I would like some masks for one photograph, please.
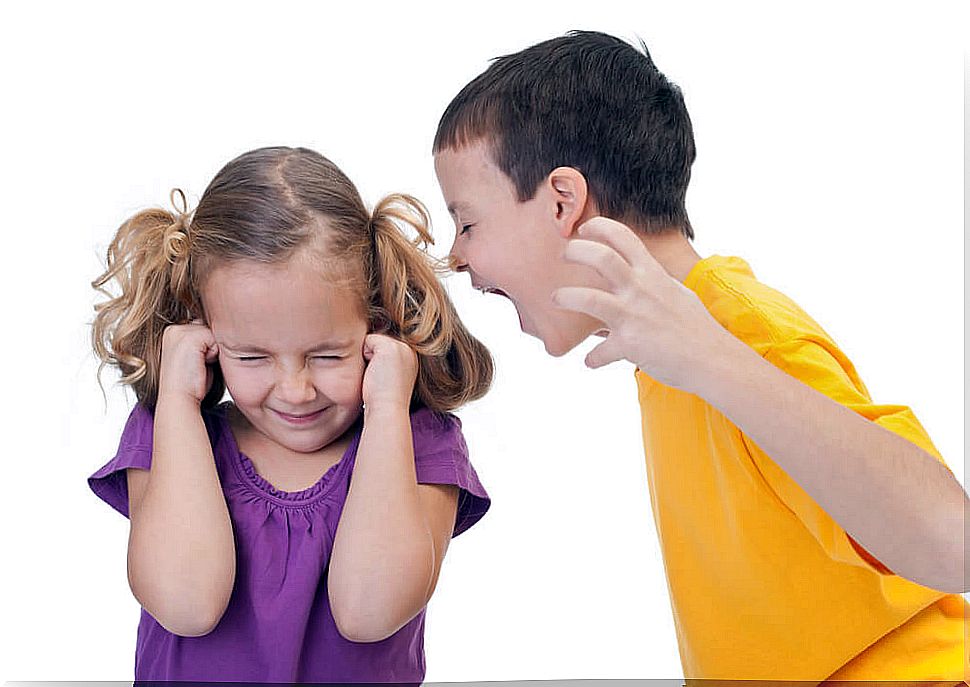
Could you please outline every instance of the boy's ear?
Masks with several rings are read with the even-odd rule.
[[[584,218],[589,200],[587,183],[583,174],[578,170],[572,167],[558,167],[549,174],[546,180],[547,187],[555,204],[555,221],[563,238],[568,238],[581,223]]]

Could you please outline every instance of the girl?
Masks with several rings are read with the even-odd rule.
[[[433,592],[448,542],[483,516],[490,502],[469,461],[458,418],[445,413],[487,392],[493,363],[487,349],[464,329],[421,246],[431,242],[426,210],[411,196],[389,195],[369,214],[352,182],[328,159],[307,149],[267,148],[248,152],[226,165],[210,184],[190,217],[181,191],[172,192],[179,211],[147,210],[124,222],[108,249],[107,269],[92,285],[111,298],[96,307],[92,344],[102,363],[117,366],[139,400],[124,429],[116,456],[88,480],[96,494],[131,520],[127,570],[132,591],[142,607],[135,658],[135,680],[374,682],[421,682],[424,674],[423,640],[424,608]],[[420,235],[412,244],[394,222],[410,224]],[[121,293],[112,299],[103,287],[114,279]],[[227,389],[233,401],[219,403]]]

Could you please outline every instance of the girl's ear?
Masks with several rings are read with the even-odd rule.
[[[558,167],[549,174],[546,180],[546,186],[555,205],[555,221],[563,238],[568,238],[589,215],[587,206],[591,201],[588,195],[588,186],[584,175],[578,170],[572,167]]]

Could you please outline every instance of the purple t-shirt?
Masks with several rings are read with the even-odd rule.
[[[351,431],[356,434],[342,458],[312,486],[300,492],[279,491],[257,474],[250,459],[239,451],[226,417],[228,402],[203,413],[234,532],[237,561],[234,588],[225,614],[212,632],[202,637],[181,637],[168,632],[143,609],[136,639],[135,680],[290,682],[422,682],[425,671],[423,644],[424,610],[391,637],[375,643],[354,643],[340,636],[330,610],[327,589],[328,563],[339,518],[347,495],[361,431],[360,420]],[[454,537],[482,518],[491,503],[471,464],[458,417],[421,408],[410,414],[418,483],[451,484],[460,487]],[[114,458],[88,479],[94,493],[128,517],[127,468],[150,468],[154,416],[141,404],[131,413]]]

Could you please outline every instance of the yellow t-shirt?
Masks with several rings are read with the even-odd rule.
[[[928,589],[895,575],[867,553],[780,468],[720,412],[695,395],[668,387],[636,370],[651,501],[662,550],[685,677],[694,679],[849,680],[965,679],[968,669],[965,640],[967,607],[962,597]],[[744,260],[714,256],[698,262],[685,280],[719,323],[769,361],[805,383],[942,459],[912,412],[904,406],[874,404],[850,362],[820,326],[787,297],[758,282]]]

